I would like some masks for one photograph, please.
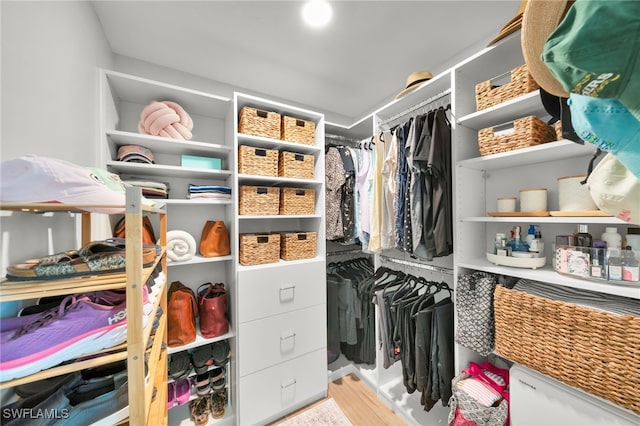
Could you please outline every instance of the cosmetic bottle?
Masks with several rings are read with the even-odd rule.
[[[624,251],[624,255],[622,265],[622,279],[625,281],[637,282],[640,281],[640,265],[638,261],[635,257],[634,251],[630,248],[632,247],[628,245]]]
[[[521,227],[516,225],[513,229],[513,238],[507,243],[507,247],[509,247],[512,252],[529,252],[529,246],[526,242],[521,240]]]

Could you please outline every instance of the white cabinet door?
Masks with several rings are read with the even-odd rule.
[[[238,316],[241,323],[326,302],[326,282],[325,261],[301,263],[273,268],[263,268],[238,271],[238,298],[243,302],[238,305]]]
[[[241,324],[239,328],[239,373],[241,377],[272,365],[283,362],[312,351],[326,347],[326,304],[323,303],[312,307]]]
[[[253,425],[284,412],[300,403],[315,397],[319,398],[325,396],[327,387],[326,350],[319,350],[295,359],[241,378],[239,382],[240,391],[239,393],[240,425]]]

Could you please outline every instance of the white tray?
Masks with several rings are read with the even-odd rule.
[[[514,267],[536,269],[544,266],[546,262],[546,257],[534,258],[519,258],[507,256],[501,256],[497,255],[487,252],[486,256],[489,261],[497,265],[509,266]]]

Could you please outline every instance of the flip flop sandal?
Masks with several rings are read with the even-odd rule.
[[[214,390],[220,390],[224,388],[226,383],[225,374],[226,376],[226,371],[224,367],[218,367],[210,372],[210,376],[211,386]]]
[[[228,363],[230,356],[230,349],[229,344],[227,340],[215,342],[210,345],[211,347],[212,356],[213,360],[213,364],[217,366],[222,366]]]
[[[211,382],[210,377],[208,372],[203,374],[197,375],[195,379],[195,384],[197,395],[202,396],[208,395],[211,391]]]
[[[88,244],[80,249],[75,256],[62,258],[52,262],[26,263],[7,266],[7,279],[16,281],[35,280],[55,280],[90,275],[107,274],[124,271],[126,263],[125,251],[120,245],[102,241],[97,241]],[[156,256],[156,248],[144,248],[143,253],[143,266],[149,266],[154,263]]]
[[[191,357],[191,361],[197,374],[202,374],[206,373],[211,365],[213,365],[213,361],[211,347],[210,345],[206,345],[195,348],[192,352]]]
[[[189,405],[189,409],[191,418],[196,425],[197,426],[203,426],[207,424],[211,413],[211,405],[209,396],[204,397],[200,397],[190,401]]]
[[[177,353],[170,354],[169,359],[169,376],[175,380],[183,379],[189,375],[191,370],[190,358],[188,353],[186,351],[176,352]]]
[[[176,399],[175,382],[171,382],[169,383],[168,384],[168,407],[166,408],[170,409],[173,408],[176,403]]]

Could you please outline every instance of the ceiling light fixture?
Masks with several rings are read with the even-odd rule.
[[[303,5],[302,12],[303,18],[306,24],[313,28],[319,28],[328,24],[332,16],[332,6],[325,0],[310,0]]]

